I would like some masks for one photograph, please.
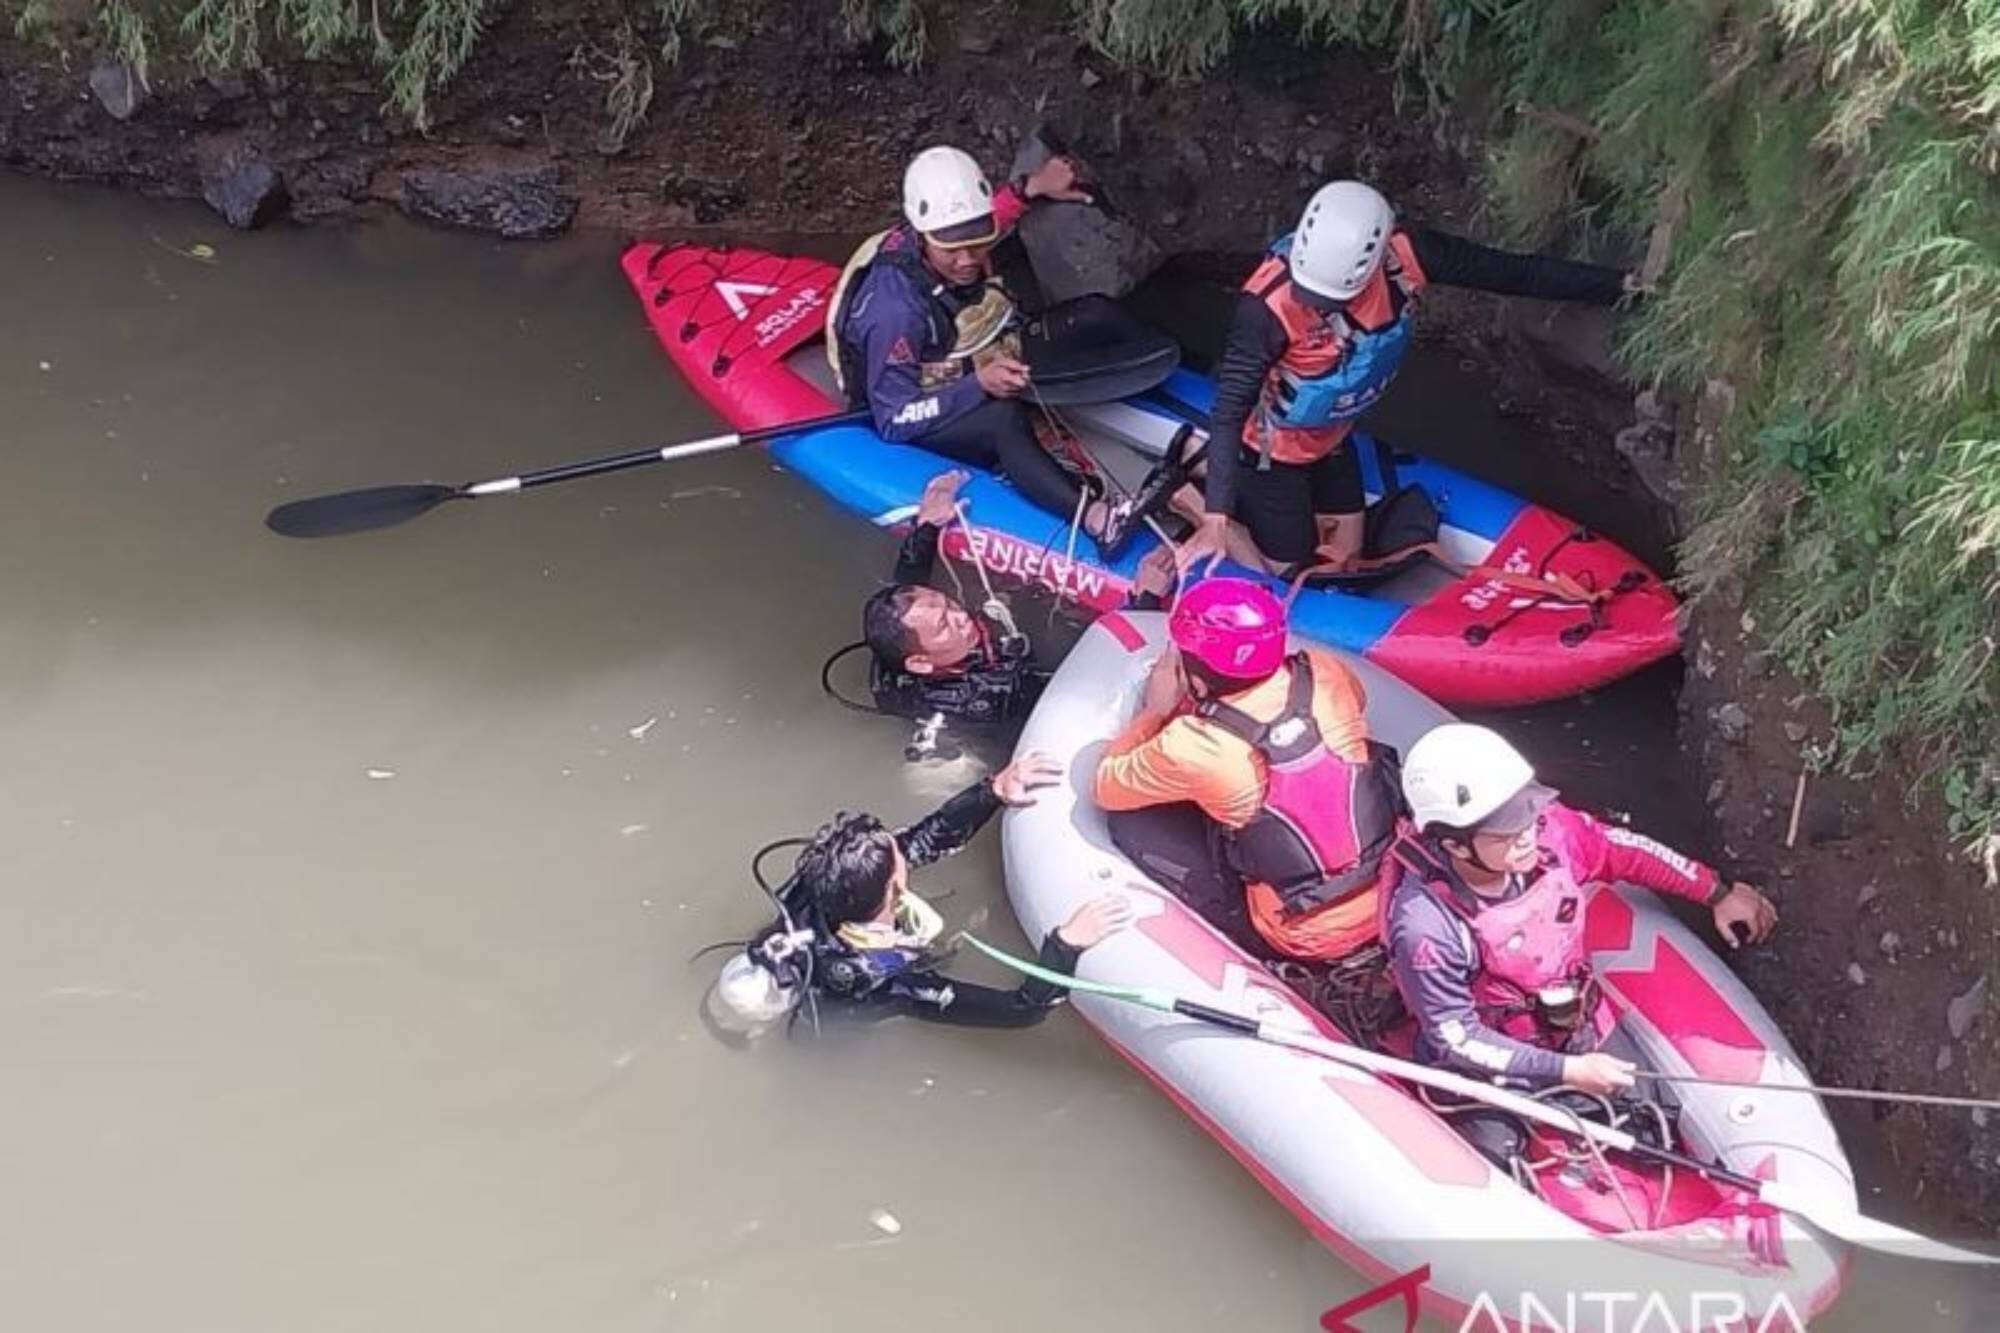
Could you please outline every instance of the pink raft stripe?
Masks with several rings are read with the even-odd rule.
[[[1101,617],[1098,623],[1105,628],[1128,654],[1138,652],[1146,646],[1145,638],[1122,613],[1112,612]]]

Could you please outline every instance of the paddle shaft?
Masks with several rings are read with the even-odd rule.
[[[515,492],[536,487],[724,450],[793,433],[869,420],[870,409],[861,408],[826,416],[701,439],[680,444],[637,450],[564,464],[524,474],[468,484],[460,492],[474,497]]]
[[[1582,1120],[1532,1098],[1445,1070],[1379,1053],[1157,991],[1108,986],[1065,975],[1013,957],[967,934],[965,940],[997,960],[1053,984],[1184,1016],[1243,1035],[1492,1105],[1553,1128],[1590,1137],[1608,1148],[1644,1153],[1649,1147],[1630,1134],[1600,1123]],[[1740,1175],[1728,1183],[1746,1182],[1741,1187],[1754,1190],[1758,1182]]]
[[[1796,1214],[1845,1240],[1941,1262],[1993,1264],[1994,1257],[1938,1242],[1905,1229],[1798,1194],[1776,1182],[1761,1180],[1640,1141],[1629,1133],[1567,1113],[1536,1100],[1442,1070],[1305,1033],[1273,1026],[1249,1016],[1176,997],[1164,991],[1121,987],[1083,980],[1018,959],[966,933],[962,938],[997,961],[1052,984],[1191,1018],[1238,1034],[1367,1070],[1461,1095],[1608,1148],[1688,1170],[1740,1190],[1774,1208]]]

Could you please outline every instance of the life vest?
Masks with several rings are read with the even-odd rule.
[[[1274,243],[1243,289],[1263,302],[1285,331],[1287,348],[1267,375],[1257,403],[1244,425],[1243,443],[1271,461],[1293,464],[1310,463],[1330,453],[1344,438],[1351,423],[1375,403],[1394,378],[1410,343],[1413,299],[1427,282],[1406,234],[1398,230],[1391,235],[1385,259],[1361,292],[1325,315],[1300,300],[1291,280],[1287,261],[1292,237],[1288,234]]]
[[[1347,901],[1375,886],[1401,807],[1391,750],[1372,744],[1367,762],[1349,763],[1327,748],[1313,711],[1314,681],[1310,660],[1302,652],[1287,659],[1288,693],[1282,710],[1265,723],[1220,700],[1203,701],[1196,714],[1251,746],[1264,760],[1267,777],[1263,805],[1246,825],[1225,835],[1224,844],[1232,867],[1248,881],[1269,884],[1278,896],[1287,920],[1308,915]]]
[[[923,348],[912,350],[919,356],[927,349],[950,348],[943,358],[918,361],[920,380],[927,390],[963,376],[968,362],[977,367],[1001,353],[1017,358],[1022,354],[1017,306],[996,277],[966,289],[952,289],[924,264],[919,239],[906,227],[898,225],[867,237],[847,261],[830,297],[826,319],[828,360],[837,385],[857,407],[865,391],[865,371],[861,364],[861,350],[846,337],[845,298],[852,285],[876,262],[890,263],[908,275],[914,288],[923,294],[927,324]]]
[[[1560,860],[1545,850],[1522,893],[1503,901],[1482,900],[1462,883],[1444,859],[1406,825],[1391,854],[1454,919],[1461,922],[1476,951],[1479,969],[1472,986],[1474,1006],[1482,1022],[1501,1034],[1548,1049],[1587,1051],[1610,1026],[1610,1009],[1594,981],[1585,940],[1587,894]]]

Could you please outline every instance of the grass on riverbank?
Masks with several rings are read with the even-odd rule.
[[[1975,846],[2000,833],[2000,670],[1995,660],[2000,580],[2000,6],[1915,0],[1743,0],[1661,5],[1645,0],[1544,0],[1507,6],[1496,21],[1520,129],[1496,149],[1496,178],[1541,181],[1516,196],[1590,201],[1631,235],[1653,235],[1667,264],[1659,294],[1632,323],[1626,351],[1635,371],[1693,389],[1715,380],[1728,386],[1707,453],[1685,565],[1696,593],[1739,589],[1765,640],[1832,705],[1839,729],[1820,758],[1862,772],[1892,754],[1934,779],[1955,839]],[[1546,141],[1551,120],[1575,127],[1574,156],[1552,173]],[[1545,204],[1518,210],[1531,235],[1556,220]]]
[[[1740,596],[1762,639],[1830,703],[1838,728],[1804,758],[1863,774],[1895,756],[1934,783],[1954,840],[1992,856],[2000,841],[2000,205],[2000,5],[1990,0],[1117,0],[1074,0],[1083,30],[1108,55],[1187,77],[1224,58],[1239,27],[1286,21],[1304,38],[1387,45],[1435,91],[1470,69],[1505,90],[1507,108],[1493,138],[1489,196],[1523,241],[1545,243],[1580,226],[1644,240],[1659,289],[1630,322],[1624,353],[1636,374],[1680,387],[1705,403],[1695,519],[1683,560],[1695,594]]]

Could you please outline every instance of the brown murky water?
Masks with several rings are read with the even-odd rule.
[[[0,756],[8,877],[1,903],[0,1325],[75,1333],[851,1329],[879,1320],[945,1329],[1302,1329],[1363,1286],[1222,1152],[1066,1014],[1032,1034],[961,1033],[908,1023],[738,1051],[715,1041],[697,1014],[715,963],[689,953],[760,923],[747,853],[846,804],[910,818],[949,787],[897,763],[897,731],[826,703],[815,676],[892,547],[750,451],[448,510],[391,532],[316,544],[275,539],[258,522],[272,503],[359,484],[468,479],[705,430],[712,420],[668,372],[601,238],[527,249],[392,226],[237,237],[200,210],[0,178],[0,404]],[[1924,1276],[1876,1282],[1867,1270],[1830,1328],[1993,1326]],[[1010,939],[991,838],[931,880]]]

